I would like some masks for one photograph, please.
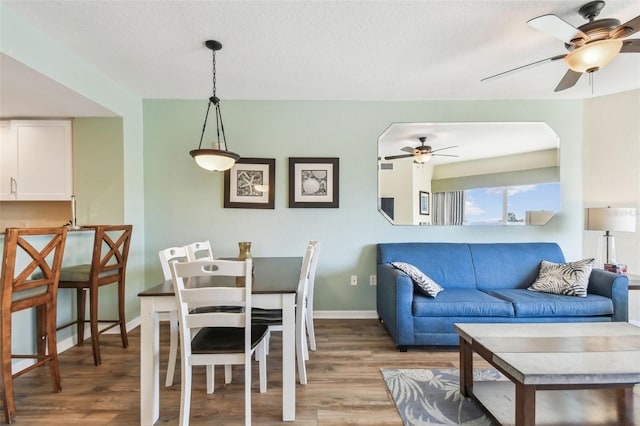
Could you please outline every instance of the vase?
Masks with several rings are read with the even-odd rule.
[[[252,258],[251,251],[251,242],[238,242],[239,250],[238,260],[244,260]],[[244,287],[245,283],[245,277],[236,277],[236,285],[239,287]],[[253,272],[253,265],[252,267],[252,274]]]

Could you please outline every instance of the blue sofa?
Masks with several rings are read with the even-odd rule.
[[[452,243],[382,243],[377,245],[377,314],[390,333],[400,351],[406,351],[409,346],[452,346],[458,344],[458,336],[454,330],[453,323],[563,322],[628,321],[628,277],[594,268],[590,274],[587,298],[545,293],[526,290],[537,278],[541,260],[562,263],[566,261],[560,247],[554,243],[488,243],[482,244]],[[417,290],[409,276],[392,266],[390,262],[404,262],[412,264],[444,288],[434,299]]]

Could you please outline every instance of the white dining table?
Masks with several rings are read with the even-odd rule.
[[[252,303],[254,307],[266,309],[282,309],[283,314],[282,349],[282,421],[294,421],[296,404],[295,373],[295,303],[298,280],[302,261],[302,257],[254,257],[253,261],[254,265],[254,274],[252,292]],[[141,425],[154,425],[160,414],[159,329],[159,312],[176,311],[178,308],[171,279],[156,286],[139,293],[141,313],[140,384],[140,405]]]

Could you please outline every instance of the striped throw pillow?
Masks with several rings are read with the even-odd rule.
[[[535,291],[581,297],[586,297],[589,278],[593,267],[594,259],[590,258],[574,262],[559,264],[542,260],[539,273],[536,281],[527,289]]]
[[[411,277],[417,287],[426,295],[432,297],[436,297],[439,292],[443,290],[441,286],[413,265],[405,262],[392,262],[391,264],[396,268],[402,271]]]

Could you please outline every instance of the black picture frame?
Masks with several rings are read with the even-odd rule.
[[[423,191],[419,191],[419,214],[422,215],[429,215],[429,192]]]
[[[275,193],[275,159],[253,158],[240,158],[231,169],[224,171],[224,208],[274,209]]]
[[[322,157],[318,158],[310,157],[289,157],[289,208],[339,208],[339,158],[333,157]]]

